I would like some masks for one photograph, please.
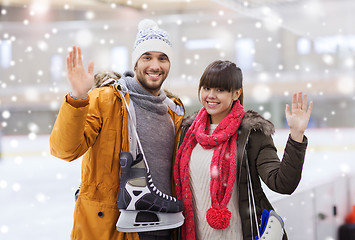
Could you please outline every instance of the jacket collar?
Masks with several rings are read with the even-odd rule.
[[[251,110],[248,110],[245,114],[240,127],[242,129],[260,131],[264,133],[265,135],[269,136],[273,134],[274,134],[275,130],[273,123],[266,119],[256,112]]]

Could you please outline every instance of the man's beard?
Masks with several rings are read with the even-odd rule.
[[[142,87],[148,91],[160,91],[162,85],[166,78],[162,79],[159,83],[158,85],[153,84],[149,84],[145,77],[146,75],[146,73],[143,74],[137,73],[137,79],[139,83],[140,83]],[[164,73],[161,73],[162,76],[164,76]]]

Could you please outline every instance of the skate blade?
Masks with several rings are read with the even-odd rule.
[[[171,229],[176,228],[182,225],[184,221],[184,216],[183,218],[182,212],[174,213],[159,213],[147,211],[132,211],[120,210],[120,215],[116,225],[118,231],[123,232],[136,232],[155,231],[160,230]]]
[[[260,239],[265,240],[281,240],[283,235],[283,228],[284,224],[282,218],[275,213],[275,212],[271,210],[270,213],[269,217],[267,221],[266,226],[264,231],[260,237]],[[253,240],[257,240],[259,239],[258,236]]]

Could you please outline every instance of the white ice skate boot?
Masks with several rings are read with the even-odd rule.
[[[260,228],[260,233],[259,231],[260,239],[258,236],[253,240],[281,240],[283,235],[283,231],[284,223],[282,219],[276,212],[272,210],[268,211],[264,208],[262,215],[262,222]]]
[[[176,228],[182,225],[184,221],[184,218],[182,214],[183,208],[183,202],[173,197],[163,193],[155,187],[151,176],[145,165],[141,154],[138,155],[136,160],[133,161],[132,153],[126,152],[119,153],[121,168],[121,174],[118,198],[117,204],[120,211],[120,215],[117,224],[117,230],[121,232],[138,232],[151,231]]]

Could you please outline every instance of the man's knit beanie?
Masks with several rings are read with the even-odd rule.
[[[152,51],[161,52],[167,55],[171,65],[172,57],[172,46],[168,34],[165,30],[159,28],[157,23],[150,19],[143,19],[138,25],[138,31],[135,42],[132,55],[132,67],[134,68],[138,60],[144,53]]]

